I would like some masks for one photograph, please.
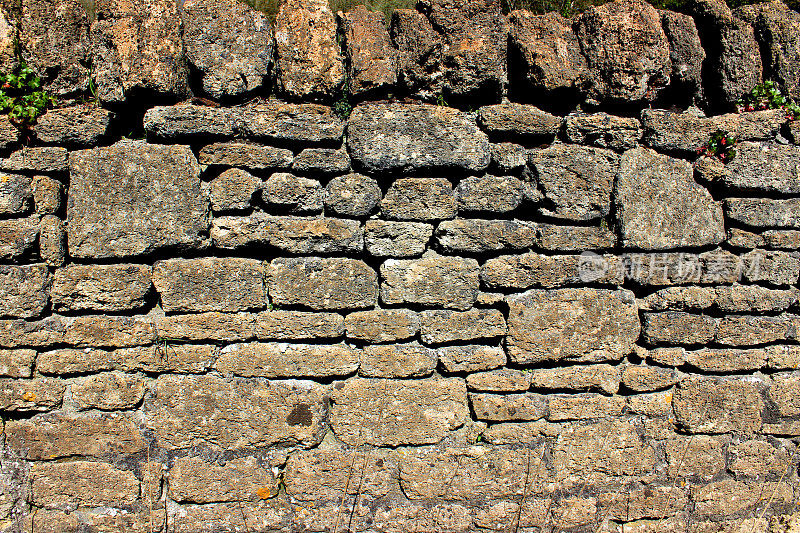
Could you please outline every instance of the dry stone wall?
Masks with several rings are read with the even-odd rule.
[[[275,22],[233,0],[97,0],[91,16],[77,0],[7,2],[0,30],[0,61],[7,68],[18,50],[59,100],[30,130],[20,131],[0,116],[0,532],[364,532],[784,533],[800,531],[798,468],[800,437],[800,129],[780,110],[735,113],[736,98],[762,80],[774,80],[790,95],[800,98],[800,16],[776,1],[732,10],[714,0],[692,0],[683,14],[657,10],[639,0],[618,0],[572,18],[516,11],[505,16],[495,0],[422,0],[416,10],[397,10],[388,25],[364,8],[334,15],[323,0],[286,0]],[[738,155],[726,165],[695,152],[718,130],[738,137]]]

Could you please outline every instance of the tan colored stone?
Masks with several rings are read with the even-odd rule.
[[[266,381],[255,379],[224,379],[213,375],[195,376],[183,376],[165,375],[157,379],[151,396],[144,401],[144,424],[155,433],[159,446],[168,449],[188,448],[202,443],[226,449],[233,449],[282,443],[294,443],[305,446],[316,444],[322,439],[320,433],[325,412],[323,401],[324,387],[311,382],[301,381]]]
[[[14,320],[0,320],[0,346],[6,348],[29,347],[47,347],[64,341],[65,326],[62,319],[56,316],[52,316],[38,321]]]
[[[672,311],[657,313],[647,313],[643,314],[642,334],[645,341],[650,345],[667,344],[683,344],[688,345],[709,343],[714,337],[717,329],[718,321],[712,317]]]
[[[377,291],[378,287],[377,274],[365,263],[356,259],[307,257],[305,258],[280,258],[272,261],[269,279],[269,293],[272,302],[277,305],[304,305],[316,310],[372,308],[377,302]]]
[[[649,486],[642,488],[612,492],[604,492],[598,495],[598,505],[601,509],[601,516],[606,516],[612,520],[620,520],[626,522],[647,518],[651,519],[671,516],[683,510],[687,503],[688,498],[686,493],[682,488],[666,486]]]
[[[0,376],[15,378],[24,378],[31,377],[33,364],[37,354],[36,350],[24,349],[18,349],[14,350],[0,350]]]
[[[29,253],[33,248],[39,234],[39,219],[35,216],[21,219],[0,220],[0,258],[7,260],[15,260]]]
[[[773,377],[772,384],[769,389],[769,393],[770,397],[775,403],[781,416],[795,416],[800,415],[800,375],[794,374],[781,374]]]
[[[471,345],[454,346],[442,347],[437,349],[438,355],[443,367],[449,372],[472,372],[495,369],[506,364],[506,355],[502,347]]]
[[[288,378],[344,376],[355,372],[359,365],[359,352],[344,344],[320,345],[275,343],[253,343],[229,345],[222,349],[215,365],[216,369],[222,373],[248,377]]]
[[[276,531],[287,527],[297,519],[292,510],[297,508],[280,499],[272,499],[255,503],[249,502],[219,503],[199,505],[186,505],[169,518],[170,529],[174,529],[175,533],[218,533],[224,524],[224,531]]]
[[[396,65],[397,50],[392,46],[382,13],[371,11],[360,5],[345,13],[339,12],[337,15],[344,38],[344,50],[347,56],[350,82],[350,92],[355,95],[373,94],[377,91],[391,89],[397,80]]]
[[[2,265],[0,269],[0,315],[9,317],[32,318],[40,316],[47,306],[48,300],[48,290],[52,279],[45,265],[8,266]]]
[[[169,489],[171,498],[179,502],[205,503],[235,501],[251,501],[268,498],[278,493],[278,481],[269,468],[264,466],[254,457],[242,457],[230,460],[221,466],[210,463],[199,457],[184,457],[175,460],[174,464],[169,473]]]
[[[401,220],[427,221],[453,218],[457,211],[456,197],[453,193],[451,182],[443,178],[401,178],[394,181],[381,202],[381,213],[386,219]]]
[[[63,221],[54,215],[45,215],[42,219],[39,228],[39,253],[43,262],[49,266],[54,267],[59,267],[63,265],[67,256],[66,245],[67,236]]]
[[[435,235],[442,250],[451,253],[480,253],[515,250],[526,250],[537,245],[537,226],[529,221],[512,220],[456,219],[443,221],[438,225]]]
[[[51,291],[53,306],[56,311],[77,311],[81,310],[112,311],[134,310],[145,306],[151,289],[151,268],[145,265],[124,264],[120,265],[72,265],[56,270]]]
[[[709,308],[716,303],[717,293],[714,288],[706,287],[669,287],[657,291],[640,300],[640,308],[649,311],[680,310],[704,310]]]
[[[162,339],[170,339],[174,341],[214,341],[237,342],[249,340],[255,337],[255,325],[256,315],[245,313],[230,313],[208,312],[206,313],[175,315],[160,317],[155,323],[158,329],[158,336]]]
[[[487,442],[494,445],[517,444],[531,444],[543,437],[554,437],[558,435],[563,427],[559,424],[556,424],[541,420],[540,421],[516,423],[503,423],[493,424],[486,429],[483,433],[483,439]]]
[[[791,346],[771,346],[764,348],[767,354],[767,363],[770,368],[779,369],[797,369],[800,365],[800,347]]]
[[[730,315],[720,319],[715,341],[721,344],[731,346],[749,346],[791,339],[795,338],[797,326],[800,322],[800,316],[786,314],[778,316],[764,316]]]
[[[258,313],[254,318],[254,336],[260,340],[298,340],[322,338],[334,338],[344,336],[345,326],[344,316],[334,313],[316,313],[297,311],[273,310]]]
[[[217,347],[212,345],[188,345],[166,342],[156,345],[128,348],[110,351],[98,349],[80,349],[64,348],[40,353],[37,359],[37,369],[44,374],[64,374],[94,372],[108,370],[159,372],[167,371],[178,372],[203,372],[211,367],[218,353]]]
[[[467,311],[475,303],[479,289],[479,267],[476,259],[445,256],[441,256],[433,252],[429,252],[420,259],[404,260],[389,259],[382,264],[380,270],[382,279],[381,288],[381,301],[387,304],[398,304],[409,303],[427,306],[437,306]]]
[[[67,344],[78,347],[127,347],[152,344],[158,340],[158,335],[155,324],[155,320],[147,316],[119,316],[87,315],[64,319],[65,327],[64,340]]]
[[[616,417],[622,414],[626,404],[624,396],[604,396],[597,394],[580,394],[578,395],[552,395],[548,397],[548,409],[547,420],[552,421],[576,420],[585,419]]]
[[[668,475],[670,479],[692,477],[696,476],[704,480],[709,480],[725,469],[725,444],[728,438],[702,435],[695,435],[689,437],[672,435],[664,446],[668,467]]]
[[[687,363],[702,370],[710,372],[736,372],[757,370],[765,366],[768,357],[766,350],[755,349],[751,350],[729,349],[717,349],[711,348],[688,352],[686,359]]]
[[[622,383],[628,388],[637,392],[644,392],[653,391],[670,387],[678,382],[679,376],[674,370],[640,365],[630,365],[625,367],[622,376]]]
[[[621,285],[623,281],[623,271],[622,264],[616,256],[606,255],[601,256],[565,255],[548,256],[535,253],[527,253],[519,256],[502,256],[486,261],[481,270],[481,281],[491,288],[506,288],[525,289],[533,287],[554,288],[570,285],[593,282],[608,285]]]
[[[435,369],[438,362],[437,351],[423,346],[416,342],[405,344],[367,345],[361,352],[361,367],[358,374],[365,377],[398,378],[429,376]]]
[[[733,473],[758,478],[762,476],[775,476],[780,477],[784,475],[791,463],[787,449],[775,446],[769,442],[761,440],[748,440],[729,446],[728,450],[731,458],[729,468]]]
[[[52,409],[60,405],[67,385],[62,380],[50,378],[36,378],[29,380],[21,380],[6,378],[0,380],[0,411],[43,411]]]
[[[71,390],[72,398],[80,409],[94,408],[107,410],[131,408],[137,405],[143,398],[145,391],[145,384],[143,379],[138,376],[116,372],[110,372],[91,376],[72,383]]]
[[[319,213],[323,210],[323,202],[324,192],[319,181],[287,173],[273,173],[264,183],[261,195],[263,201],[270,207],[274,209],[285,210],[292,214]]]
[[[373,220],[368,220],[365,224],[364,230],[365,247],[370,254],[377,257],[408,257],[420,255],[425,251],[428,242],[433,232],[433,225],[419,222],[408,222]]]
[[[738,285],[723,287],[717,287],[715,303],[720,310],[726,312],[750,312],[754,313],[765,312],[784,311],[798,302],[800,294],[797,289],[772,289],[758,286]]]
[[[420,318],[416,312],[404,309],[377,309],[373,310],[351,313],[344,319],[344,323],[348,338],[360,340],[372,343],[378,343],[393,342],[414,337],[420,329]]]
[[[144,438],[136,423],[127,415],[115,413],[67,413],[57,412],[42,414],[29,419],[10,421],[6,424],[6,445],[27,459],[36,460],[45,460],[73,456],[107,456],[117,454],[133,454],[144,450],[146,445]]]
[[[54,509],[73,510],[80,506],[116,506],[133,504],[139,496],[140,483],[132,472],[117,469],[106,463],[82,461],[61,463],[35,463],[30,471],[32,499],[35,505]]]
[[[629,396],[627,398],[627,410],[633,413],[653,418],[658,417],[665,417],[672,414],[672,392],[665,391],[655,393]]]
[[[531,388],[548,389],[591,390],[598,390],[610,394],[618,393],[621,373],[620,368],[602,364],[600,365],[577,365],[564,368],[544,369],[535,369],[530,371]]]
[[[676,367],[681,366],[686,363],[688,353],[684,348],[678,347],[671,347],[669,348],[658,348],[650,350],[644,350],[643,355],[651,362],[662,365]]]
[[[616,240],[616,236],[607,225],[595,226],[564,226],[553,224],[538,224],[540,245],[545,250],[568,252],[583,252],[589,250],[602,250],[614,247]]]
[[[689,377],[679,383],[673,398],[673,406],[678,424],[690,432],[715,433],[750,433],[757,432],[761,426],[761,414],[763,403],[757,388],[752,382],[734,379],[720,379],[697,377]]]
[[[692,498],[695,503],[696,512],[701,515],[731,515],[750,508],[760,502],[765,494],[771,494],[771,502],[776,503],[792,503],[793,492],[791,486],[785,483],[751,483],[729,479],[717,481],[699,487],[692,487]]]
[[[468,389],[476,391],[487,392],[511,392],[526,391],[530,386],[530,377],[529,373],[513,369],[499,369],[471,374],[467,376],[466,381]]]
[[[352,445],[370,444],[395,446],[401,444],[431,444],[439,442],[448,432],[461,426],[469,419],[466,389],[463,380],[438,378],[410,381],[388,380],[372,380],[356,378],[347,381],[333,392],[331,398],[333,405],[330,416],[330,424],[336,436],[346,443]]]
[[[423,342],[430,344],[445,343],[455,341],[465,341],[504,336],[507,330],[504,317],[500,311],[493,309],[471,309],[464,312],[446,310],[436,311],[423,311],[420,316],[421,320],[421,338]]]
[[[470,393],[469,396],[472,409],[477,419],[494,422],[503,421],[534,421],[542,418],[546,415],[547,402],[546,397],[538,394],[529,393],[521,394],[508,394],[504,395],[481,393]]]

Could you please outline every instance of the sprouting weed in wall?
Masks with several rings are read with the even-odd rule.
[[[0,112],[7,112],[11,122],[21,129],[34,124],[38,118],[50,107],[55,105],[55,98],[42,89],[42,79],[36,75],[32,69],[23,62],[19,62],[11,72],[0,73]]]

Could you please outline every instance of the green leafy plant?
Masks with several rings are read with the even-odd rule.
[[[725,132],[718,131],[712,134],[707,144],[698,149],[698,153],[710,157],[718,158],[722,163],[726,163],[734,159],[736,154],[735,145],[739,142],[736,138]]]
[[[19,62],[10,73],[0,73],[0,112],[7,112],[11,122],[18,127],[22,128],[35,124],[37,119],[50,107],[55,104],[55,98],[42,89],[42,80],[23,62]]]
[[[777,84],[772,81],[767,81],[757,85],[749,92],[742,96],[738,102],[740,111],[750,112],[754,111],[770,109],[783,109],[786,113],[788,120],[795,120],[800,118],[800,106],[790,97],[784,95]]]
[[[350,98],[349,77],[346,77],[345,82],[341,88],[341,92],[337,100],[333,104],[333,112],[343,120],[347,120],[353,110],[353,106]]]

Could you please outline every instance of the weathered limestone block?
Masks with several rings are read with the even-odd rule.
[[[725,202],[725,214],[733,221],[756,227],[775,227],[800,228],[800,199],[794,198],[782,199],[760,198],[727,198]]]
[[[552,395],[548,397],[547,421],[559,421],[619,417],[623,412],[626,406],[625,398],[620,396],[605,396],[597,394],[579,394],[575,395]]]
[[[767,364],[768,353],[764,350],[714,349],[703,349],[686,354],[687,363],[706,372],[738,372],[758,370]]]
[[[712,66],[704,73],[705,97],[716,110],[733,110],[739,98],[762,81],[762,62],[758,44],[755,38],[753,29],[749,24],[734,16],[729,7],[721,0],[694,0],[687,6],[687,13],[694,18],[703,44],[707,54],[706,62]]]
[[[295,176],[288,173],[274,173],[264,183],[261,195],[265,203],[274,208],[287,211],[292,214],[315,213],[321,212],[323,208],[323,190],[319,182],[308,178]]]
[[[63,205],[64,185],[59,181],[47,176],[35,176],[31,183],[35,208],[37,214],[44,215],[52,215],[60,212]]]
[[[488,443],[497,445],[510,444],[529,444],[538,438],[543,437],[555,437],[560,433],[562,426],[542,420],[538,421],[523,423],[500,423],[491,425],[484,431],[483,435]]]
[[[529,373],[514,369],[501,369],[469,374],[466,379],[468,390],[487,392],[514,392],[527,391],[530,386],[530,380]]]
[[[94,375],[72,383],[71,390],[72,398],[80,409],[87,409],[94,408],[108,410],[132,408],[142,400],[145,392],[145,384],[141,377],[134,375],[117,372],[111,372]]]
[[[675,436],[665,442],[665,449],[668,466],[668,475],[673,478],[680,477],[696,476],[706,482],[726,468],[725,451],[726,437],[699,435],[691,436]],[[684,455],[692,458],[691,462],[685,460]]]
[[[669,84],[671,68],[669,43],[661,25],[661,19],[658,11],[648,4],[639,0],[618,0],[608,4],[591,8],[577,17],[574,27],[582,52],[586,58],[588,70],[581,82],[581,89],[589,101],[602,102],[623,102],[643,100],[654,100],[661,89]]]
[[[425,250],[433,231],[433,225],[417,222],[407,222],[372,220],[368,220],[364,227],[364,241],[367,251],[372,255],[378,257],[407,257],[421,255]]]
[[[392,46],[382,13],[370,11],[360,4],[350,11],[337,14],[341,31],[343,35],[343,47],[347,60],[350,83],[349,89],[351,94],[358,96],[373,95],[392,88],[397,81],[396,64],[397,50]]]
[[[319,0],[291,0],[281,4],[275,21],[275,37],[277,57],[278,83],[281,90],[286,97],[292,99],[307,99],[332,100],[345,81],[345,71],[342,58],[336,38],[337,28],[334,16],[326,2]]]
[[[529,393],[523,394],[510,394],[502,395],[482,393],[470,393],[469,396],[472,409],[477,419],[493,422],[512,421],[531,421],[541,419],[546,415],[547,401],[545,397],[538,394]]]
[[[419,259],[403,260],[389,259],[381,265],[380,271],[382,280],[381,289],[381,301],[387,304],[396,304],[409,303],[463,310],[471,308],[477,298],[479,287],[479,270],[478,263],[475,259],[441,256],[431,252]]]
[[[348,338],[360,340],[372,343],[380,343],[393,342],[414,337],[420,329],[420,317],[416,312],[404,309],[376,309],[372,310],[350,313],[344,320]]]
[[[19,11],[19,6],[15,5],[9,10],[4,9],[0,15],[0,66],[5,71],[10,70],[16,64],[16,60],[17,38],[16,40],[17,28],[16,22],[12,16]]]
[[[224,524],[224,531],[243,531],[251,528],[255,531],[274,531],[287,527],[297,519],[292,512],[292,507],[282,499],[271,499],[258,502],[231,502],[194,505],[185,505],[181,507],[181,511],[169,519],[176,531],[183,533],[214,533],[220,529],[220,524]]]
[[[6,348],[29,347],[44,347],[63,342],[65,330],[65,326],[59,317],[48,317],[37,321],[28,321],[19,319],[7,320],[0,320],[0,346]]]
[[[208,229],[208,205],[199,180],[200,168],[190,149],[185,146],[152,145],[141,142],[122,141],[110,147],[79,151],[70,153],[70,177],[69,200],[67,212],[69,250],[73,256],[87,258],[121,257],[149,253],[165,247],[194,248],[201,246],[203,233]]]
[[[372,380],[357,378],[345,381],[343,386],[334,390],[331,398],[333,405],[330,415],[330,424],[337,437],[349,445],[371,444],[381,446],[432,444],[439,442],[450,431],[462,426],[469,418],[466,388],[463,380],[438,378],[410,381],[386,380]]]
[[[236,0],[195,0],[184,5],[181,13],[186,59],[192,67],[202,74],[203,91],[214,99],[239,96],[260,88],[272,67],[273,47],[273,37],[271,25],[266,14],[255,10]]]
[[[16,144],[20,136],[20,130],[9,121],[7,114],[0,119],[0,149],[7,150]],[[4,60],[4,43],[13,41],[2,36],[4,32],[12,30],[4,19],[0,21],[0,65],[2,65]]]
[[[515,210],[522,203],[524,192],[524,184],[518,179],[511,176],[499,176],[485,175],[480,177],[473,176],[459,182],[454,191],[459,211],[472,212],[486,212],[503,213]],[[520,155],[518,167],[524,166],[528,155]]]
[[[160,296],[164,311],[169,312],[239,311],[262,308],[266,305],[265,270],[262,262],[254,259],[234,258],[210,258],[193,259],[170,259],[156,262],[153,268],[153,283]]]
[[[789,374],[775,376],[769,390],[770,397],[775,403],[781,416],[795,416],[800,415],[800,376]]]
[[[453,218],[457,210],[457,205],[450,181],[443,178],[402,178],[395,181],[389,189],[381,202],[381,211],[384,217],[391,219],[404,220],[419,220],[423,221]]]
[[[350,168],[350,158],[346,150],[339,148],[305,148],[294,159],[292,167],[293,172],[304,174],[311,174],[316,173],[337,175],[346,173]]]
[[[224,171],[211,182],[210,195],[212,211],[242,210],[252,207],[253,196],[262,189],[262,180],[243,170],[236,168],[232,168]]]
[[[579,42],[572,29],[570,21],[555,12],[537,15],[525,10],[516,10],[509,13],[509,59],[519,66],[520,72],[510,72],[513,94],[527,95],[529,91],[539,91],[555,95],[566,93],[570,94],[586,68],[586,60],[581,51]]]
[[[742,272],[745,279],[751,282],[765,282],[771,285],[792,285],[796,283],[800,272],[800,256],[795,252],[753,250],[742,257]]]
[[[680,382],[673,397],[673,406],[677,423],[688,431],[694,433],[753,433],[759,431],[762,423],[761,414],[763,403],[757,388],[753,383],[732,379],[722,379],[695,377],[690,377]]]
[[[50,378],[35,378],[31,380],[6,379],[0,379],[0,411],[16,411],[25,412],[50,410],[60,405],[66,386],[62,380]]]
[[[551,360],[569,360],[579,362],[596,362],[620,359],[633,351],[633,344],[639,336],[640,326],[633,294],[626,290],[580,289],[560,289],[556,290],[531,290],[522,294],[508,297],[509,311],[509,336],[507,340],[509,357],[516,363],[528,363]]]
[[[232,249],[255,245],[268,245],[287,252],[302,254],[317,253],[321,254],[359,252],[363,249],[363,232],[358,221],[332,218],[317,218],[270,216],[259,212],[243,217],[226,216],[214,218],[210,234],[216,246],[225,249]]]
[[[619,151],[634,148],[642,137],[642,127],[640,122],[633,118],[615,116],[602,112],[593,114],[572,114],[566,117],[565,126],[565,133],[568,140],[573,143],[590,145]]]
[[[11,171],[22,171],[52,173],[60,173],[65,172],[69,169],[68,162],[68,152],[66,148],[50,146],[45,146],[41,147],[24,147],[12,153],[5,159],[0,159],[0,169]]]
[[[538,224],[540,247],[546,250],[583,252],[589,250],[599,250],[612,248],[616,240],[615,234],[607,225],[595,226],[563,226],[552,224]]]
[[[288,378],[345,376],[355,372],[359,365],[359,352],[343,344],[321,345],[275,343],[248,343],[229,345],[222,349],[214,368],[223,373],[249,377]]]
[[[366,104],[354,108],[349,120],[347,145],[355,167],[371,172],[411,172],[445,170],[479,173],[486,169],[490,161],[488,138],[460,111],[448,107],[408,104]]]
[[[151,397],[146,398],[144,407],[145,425],[153,431],[160,446],[169,449],[188,448],[202,443],[228,450],[256,446],[267,446],[278,443],[289,443],[304,446],[316,445],[321,439],[322,422],[325,415],[322,386],[308,381],[266,381],[254,379],[225,379],[211,375],[197,376],[183,376],[168,375],[157,378]]]
[[[771,494],[772,501],[776,503],[790,503],[793,498],[793,491],[790,485],[783,483],[757,483],[727,479],[716,481],[703,486],[696,486],[691,488],[691,497],[695,504],[696,512],[700,515],[731,515],[751,508],[758,505],[765,493]],[[754,508],[751,513],[756,513]]]
[[[335,313],[313,313],[297,311],[290,311],[272,310],[259,313],[255,316],[254,327],[255,337],[261,340],[297,340],[321,338],[334,338],[343,336],[345,331],[345,324],[344,317]]]
[[[679,381],[679,376],[675,370],[649,366],[639,365],[627,365],[622,372],[622,384],[629,389],[638,392],[646,392],[653,391],[670,387]]]
[[[75,311],[79,310],[112,311],[134,310],[146,306],[151,287],[151,268],[145,265],[131,264],[122,264],[118,265],[72,265],[56,269],[50,293],[55,311]]]
[[[239,342],[255,338],[255,327],[253,315],[244,313],[230,313],[208,312],[207,313],[176,315],[166,316],[158,320],[157,325],[161,337],[185,341],[212,341]]]
[[[720,319],[715,339],[717,343],[730,346],[748,346],[796,338],[799,317],[795,315],[766,316],[730,315]]]
[[[672,407],[671,403],[672,397],[672,392],[668,391],[655,392],[657,393],[635,395],[626,397],[627,403],[626,408],[627,412],[644,416],[650,419],[662,418],[662,421],[656,421],[650,420],[649,423],[661,424],[665,430],[663,418],[672,415]]]
[[[648,531],[648,529],[637,530],[635,526],[629,526],[628,522],[633,522],[637,520],[673,516],[681,512],[687,504],[688,496],[681,487],[649,487],[631,490],[630,492],[605,492],[598,495],[598,507],[604,509],[610,519],[624,521],[626,528],[630,527],[634,531]],[[675,531],[661,527],[660,531]],[[647,528],[646,521],[642,527]]]
[[[95,145],[107,135],[112,117],[110,112],[100,107],[90,104],[80,104],[75,106],[50,110],[38,118],[33,129],[38,140],[44,143],[77,146],[90,146]]]
[[[800,232],[796,230],[767,230],[760,233],[755,233],[738,228],[729,228],[728,233],[728,242],[731,246],[748,249],[757,248],[793,250],[800,248]]]
[[[561,129],[562,119],[531,105],[515,103],[506,103],[482,107],[478,111],[477,121],[480,127],[487,132],[492,140],[553,140]]]
[[[187,87],[187,71],[183,63],[183,43],[181,37],[180,13],[176,4],[167,0],[97,0],[95,6],[97,19],[92,23],[91,29],[93,77],[96,84],[98,97],[103,103],[120,104],[133,94],[140,93],[163,95],[176,98],[185,94]]]
[[[210,137],[231,137],[234,133],[236,112],[233,108],[219,107],[181,103],[173,106],[153,106],[146,111],[143,120],[143,126],[146,133],[160,139],[182,139],[199,138],[204,140]]]
[[[272,261],[269,279],[269,293],[272,302],[277,305],[301,305],[320,310],[369,308],[376,306],[378,287],[377,274],[362,261],[342,258],[280,258]]]
[[[438,361],[438,356],[435,350],[420,345],[415,342],[407,344],[395,344],[373,345],[366,346],[361,353],[361,367],[358,374],[365,377],[396,378],[419,377],[429,376],[436,368]]]
[[[236,117],[236,129],[247,137],[267,141],[275,141],[283,143],[303,143],[304,145],[337,144],[341,143],[345,125],[330,107],[316,104],[291,104],[275,100],[268,101],[246,106]]]
[[[477,253],[493,251],[522,250],[534,247],[537,241],[537,227],[532,222],[513,220],[456,219],[443,221],[438,226],[435,235],[443,250],[450,252],[457,252]]]
[[[59,463],[48,462],[35,464],[30,471],[32,500],[35,505],[53,509],[72,511],[81,506],[94,507],[102,506],[131,505],[139,498],[140,482],[132,472],[118,469],[106,463],[83,461]]]
[[[5,215],[23,215],[30,211],[33,201],[32,180],[30,176],[3,173],[0,176],[0,214]]]
[[[192,345],[163,342],[155,345],[119,349],[110,351],[101,349],[81,349],[65,348],[42,352],[37,358],[37,369],[44,374],[63,374],[97,372],[107,370],[121,370],[127,372],[145,371],[150,372],[201,373],[211,368],[219,350],[214,345]]]
[[[371,214],[381,200],[382,192],[376,180],[357,173],[353,173],[334,178],[326,186],[323,200],[326,208],[336,214],[344,216],[363,217]]]
[[[150,345],[158,341],[158,335],[154,321],[151,317],[145,315],[125,316],[103,315],[89,315],[63,319],[63,342],[69,345],[77,347],[128,347]]]
[[[731,458],[730,470],[736,474],[757,477],[768,475],[780,476],[784,474],[790,463],[790,457],[785,448],[775,446],[770,442],[759,440],[747,440],[728,447]]]
[[[36,415],[32,418],[10,421],[6,425],[6,443],[14,451],[31,460],[47,460],[77,455],[86,457],[133,454],[143,451],[146,445],[143,435],[137,424],[127,415],[116,413],[100,413],[96,412],[80,413],[55,412]]]
[[[738,190],[781,193],[786,194],[797,194],[800,190],[800,147],[770,143],[764,143],[742,142],[737,145],[736,156],[716,178],[727,187]]]
[[[644,147],[624,153],[621,159],[620,171],[615,184],[615,199],[623,246],[644,249],[665,249],[716,244],[725,239],[722,208],[712,197],[709,192],[694,181],[691,165],[687,162],[666,157]]]
[[[20,378],[31,377],[33,364],[37,354],[36,350],[26,349],[18,349],[14,350],[0,350],[0,376],[15,378]]]
[[[213,165],[228,166],[252,169],[266,169],[275,170],[289,168],[292,164],[293,156],[291,151],[287,149],[242,142],[226,142],[212,144],[202,148],[199,153],[199,162],[204,165]]]
[[[447,310],[439,310],[423,311],[420,315],[421,340],[427,344],[438,344],[456,341],[466,341],[505,336],[507,332],[506,323],[502,313],[495,309],[472,309],[463,312]]]
[[[706,315],[699,315],[673,311],[657,313],[647,313],[643,314],[642,331],[643,340],[650,345],[667,344],[705,344],[712,340],[717,332],[718,320]]]
[[[564,389],[581,391],[582,390],[598,390],[610,394],[618,393],[621,377],[620,368],[605,364],[598,365],[576,365],[565,368],[551,369],[535,369],[530,372],[529,379],[532,389]]]
[[[491,163],[494,171],[498,171],[502,173],[516,174],[524,167],[527,161],[527,148],[518,144],[507,142],[500,142],[490,144],[491,158]],[[477,177],[471,177],[466,180],[475,180]]]
[[[251,501],[268,498],[278,492],[278,482],[271,470],[261,465],[256,457],[242,457],[233,459],[220,466],[208,462],[200,457],[189,456],[176,459],[169,473],[169,489],[171,498],[179,502],[207,503],[233,501]]]
[[[446,371],[455,373],[483,371],[495,369],[505,365],[507,361],[506,354],[502,347],[496,346],[466,345],[459,345],[442,347],[438,349],[439,359],[443,367]]]
[[[660,11],[662,27],[669,42],[670,50],[670,60],[672,65],[671,78],[671,85],[674,90],[673,94],[686,103],[694,103],[702,97],[702,66],[707,54],[702,46],[698,31],[694,21],[690,16],[672,11]]]
[[[486,261],[481,270],[481,280],[488,288],[512,288],[523,289],[534,287],[556,288],[566,284],[588,283],[619,284],[623,282],[623,272],[622,265],[617,257],[609,255],[587,257],[576,255],[561,255],[547,256],[531,252],[521,255],[500,256]]]
[[[45,0],[32,0],[18,4],[21,10],[17,37],[22,59],[36,72],[40,75],[47,91],[58,96],[73,96],[87,89],[88,81],[90,77],[89,66],[89,17],[82,3],[76,0],[65,0],[61,2],[52,2]],[[7,70],[5,66],[1,70]]]
[[[570,220],[589,220],[605,216],[610,211],[612,186],[619,167],[619,155],[609,150],[565,144],[556,144],[547,148],[531,151],[528,163],[550,207],[541,207],[539,211],[547,215]]]
[[[41,315],[48,303],[48,292],[51,282],[50,274],[44,265],[31,265],[29,266],[0,266],[0,316],[26,318],[32,318]]]
[[[793,346],[770,346],[763,349],[767,354],[767,363],[770,368],[779,369],[792,369],[800,367],[800,349]]]

